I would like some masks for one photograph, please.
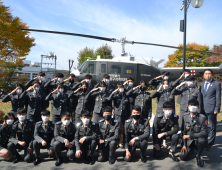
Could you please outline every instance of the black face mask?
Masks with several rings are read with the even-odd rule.
[[[139,115],[132,115],[132,118],[136,120],[140,119],[141,116]]]
[[[74,80],[70,79],[69,81],[72,85],[74,82]]]
[[[105,114],[104,119],[109,121],[110,119],[111,121],[111,115],[106,115]]]
[[[141,91],[145,91],[146,89],[147,88],[142,86],[140,87]]]
[[[83,88],[82,90],[83,92],[87,92],[87,88]]]

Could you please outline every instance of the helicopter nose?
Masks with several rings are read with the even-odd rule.
[[[79,70],[76,70],[72,71],[72,74],[75,74],[76,78],[79,78],[80,74]]]

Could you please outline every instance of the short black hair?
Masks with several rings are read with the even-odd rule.
[[[208,71],[212,72],[210,73],[213,74],[213,70],[211,69],[206,69],[205,68],[204,73],[207,71]]]
[[[86,85],[87,89],[89,86],[90,85],[86,82],[84,82],[83,81],[82,86],[85,85]]]
[[[60,77],[63,78],[65,76],[61,73],[57,73],[56,76],[56,77]]]
[[[22,84],[16,84],[16,87],[18,87],[22,88],[22,91],[24,91],[24,88]]]
[[[138,105],[134,105],[132,109],[133,110],[135,110],[141,112],[141,107]]]
[[[89,111],[85,110],[84,109],[81,113],[81,117],[86,116],[91,117],[91,115]]]
[[[43,110],[42,112],[41,110],[41,115],[50,115],[50,111],[48,110]]]
[[[35,81],[34,80],[33,85],[36,84],[40,85],[41,84],[37,81]]]
[[[172,108],[173,110],[174,107],[172,102],[167,101],[167,103],[166,101],[163,105],[163,108]]]
[[[25,108],[18,108],[17,110],[17,114],[27,114],[27,112]]]
[[[188,69],[184,69],[183,73],[186,72],[187,72],[191,73],[192,72]]]
[[[71,73],[70,76],[74,78],[75,78],[75,74]]]
[[[185,79],[185,81],[194,81],[195,80],[194,76],[187,76]]]
[[[130,77],[126,79],[128,80],[132,80],[134,83],[134,78]]]
[[[64,88],[63,84],[61,83],[59,83],[57,87],[60,88]]]
[[[105,86],[106,87],[107,86],[105,82],[103,81],[102,80],[99,84],[99,86]]]
[[[104,106],[103,112],[111,112],[112,114],[112,108],[110,106],[106,106],[105,108]]]
[[[123,84],[122,83],[118,83],[117,85],[117,89],[119,86],[123,87]]]
[[[39,76],[45,76],[47,75],[43,72],[39,72]]]
[[[199,101],[195,99],[192,99],[188,101],[188,105],[199,106]]]
[[[61,120],[64,116],[69,116],[70,118],[70,113],[66,111],[64,112],[62,112],[61,116]]]
[[[108,79],[110,78],[110,75],[108,74],[104,74],[103,78]]]
[[[140,86],[143,82],[147,87],[147,82],[143,80],[141,80],[140,82]]]
[[[85,74],[85,79],[92,79],[92,75],[88,74],[86,76]]]
[[[161,75],[169,76],[171,74],[169,72],[165,71],[161,73],[163,74]]]
[[[15,117],[13,113],[11,112],[10,112],[6,114],[4,118],[4,120],[6,120],[10,117],[12,116],[15,120]]]

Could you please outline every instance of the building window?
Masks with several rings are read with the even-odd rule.
[[[106,64],[101,64],[101,73],[106,73]]]
[[[111,68],[111,74],[121,74],[121,66],[117,65],[112,65]]]
[[[32,75],[32,79],[38,76],[38,74],[34,73]]]
[[[128,66],[124,67],[124,74],[132,74],[130,75],[134,74],[134,67],[132,66]]]
[[[29,73],[25,73],[26,77],[29,79],[31,79],[31,74]]]
[[[87,62],[87,63],[84,68],[83,71],[83,73],[89,73],[94,74],[94,62]]]

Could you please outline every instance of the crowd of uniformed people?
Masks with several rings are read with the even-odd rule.
[[[190,75],[190,70],[185,70],[181,77],[173,82],[169,80],[170,73],[166,72],[148,82],[141,80],[139,86],[134,86],[134,78],[129,78],[124,84],[120,83],[116,86],[110,83],[110,76],[105,74],[102,81],[95,85],[91,84],[92,78],[91,74],[86,75],[84,80],[75,84],[75,75],[71,73],[69,78],[65,79],[63,73],[57,73],[56,78],[46,82],[46,74],[40,71],[39,76],[27,82],[25,90],[21,84],[17,84],[14,90],[10,93],[2,98],[2,102],[7,102],[11,101],[12,105],[11,111],[5,115],[3,124],[0,127],[0,157],[2,157],[7,161],[18,162],[22,159],[19,152],[24,149],[24,160],[27,162],[33,162],[33,152],[35,156],[34,165],[38,165],[42,160],[40,153],[41,149],[47,149],[49,156],[56,159],[55,165],[59,166],[63,161],[61,152],[65,150],[67,157],[71,160],[81,159],[92,165],[95,161],[92,156],[96,150],[98,153],[98,162],[107,161],[111,164],[115,163],[115,153],[116,149],[121,148],[125,150],[124,155],[124,160],[128,162],[131,161],[137,148],[140,148],[141,152],[140,156],[143,163],[147,162],[146,152],[150,135],[150,123],[152,116],[152,112],[155,113],[152,136],[153,142],[153,155],[156,159],[161,157],[161,150],[168,148],[166,140],[171,140],[171,146],[169,152],[169,157],[175,161],[186,160],[196,149],[196,155],[197,165],[201,167],[205,165],[200,156],[204,149],[211,150],[215,140],[216,132],[215,117],[220,111],[220,83],[214,80],[212,76],[213,72],[209,69],[204,71],[204,81],[199,91],[194,77]],[[177,101],[180,105],[180,116],[175,115],[175,95],[179,95]],[[147,92],[148,84],[156,86],[157,90],[151,93]],[[152,111],[152,98],[156,98],[157,106],[156,111]],[[176,151],[179,146],[181,147],[180,154],[180,159],[175,156]],[[212,116],[207,105],[209,102],[215,116]],[[207,130],[208,120],[210,127],[209,140]],[[48,111],[49,103],[51,103],[51,113]],[[51,115],[52,121],[49,120]],[[178,133],[180,129],[182,133]],[[207,95],[210,99],[206,98]]]

